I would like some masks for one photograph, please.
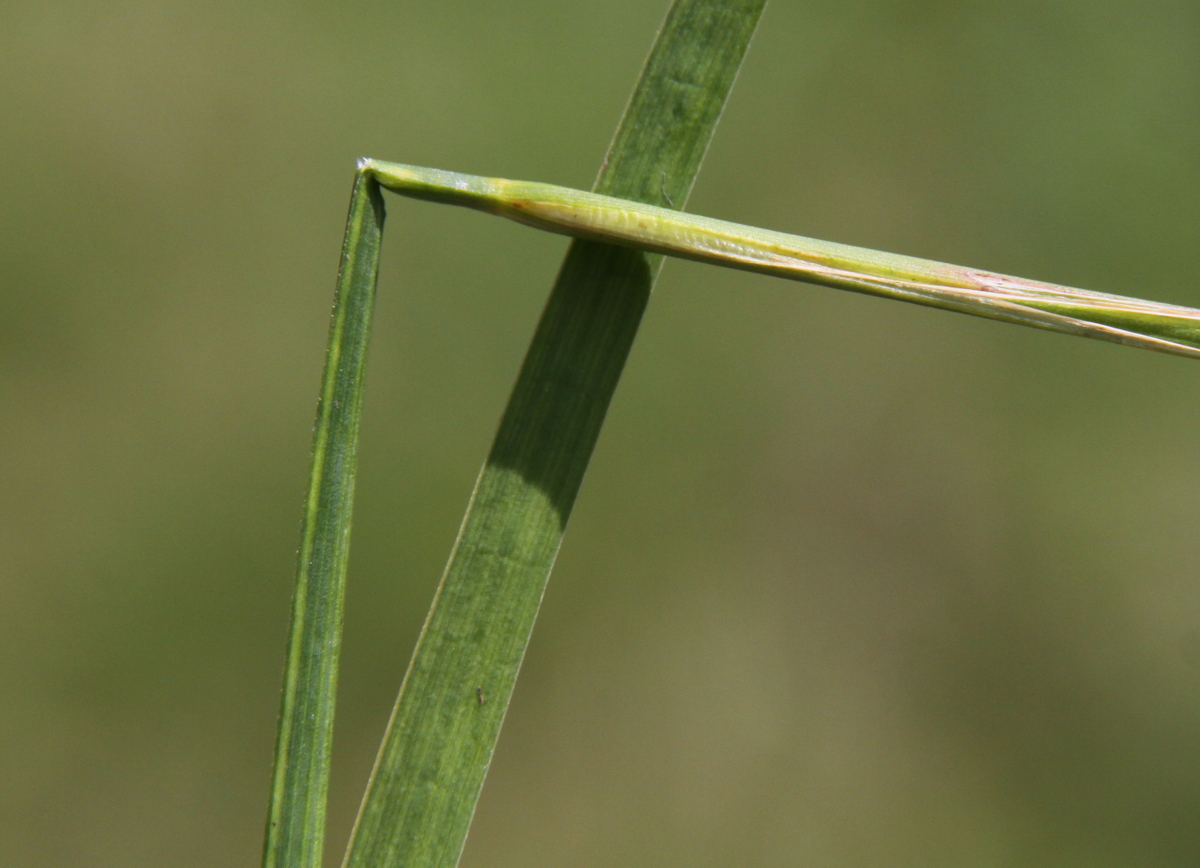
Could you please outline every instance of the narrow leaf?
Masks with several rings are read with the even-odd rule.
[[[354,184],[336,290],[326,360],[313,438],[311,479],[303,519],[263,861],[264,868],[321,868],[337,675],[366,353],[375,292],[384,209],[378,185],[362,165]]]
[[[406,676],[346,857],[349,868],[449,868],[457,863],[562,534],[646,304],[662,258],[621,247],[573,241],[528,352]],[[670,9],[601,170],[596,189],[607,194],[656,203],[682,203],[688,194],[766,0],[676,0]]]
[[[384,187],[411,197],[464,206],[503,216],[534,227],[579,238],[611,242],[647,251],[804,281],[1193,358],[1200,358],[1200,309],[1095,292],[981,270],[824,241],[684,213],[647,204],[545,184],[475,176],[434,169],[368,160],[364,164]]]

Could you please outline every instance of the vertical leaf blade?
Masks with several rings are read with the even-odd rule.
[[[366,355],[375,294],[384,207],[377,183],[361,169],[355,179],[336,289],[326,360],[313,438],[311,475],[302,527],[263,859],[264,868],[320,868],[322,860],[339,651]]]
[[[449,868],[457,864],[549,574],[596,440],[646,306],[661,257],[598,243],[575,241],[571,245],[524,362],[408,670],[345,859],[349,868]],[[689,192],[766,0],[676,0],[668,13],[601,170],[596,191],[643,201],[681,203]]]

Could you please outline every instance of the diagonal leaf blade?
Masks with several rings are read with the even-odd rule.
[[[348,868],[448,868],[458,861],[554,559],[599,432],[644,311],[662,257],[596,242],[573,241],[531,344],[406,675],[349,845]],[[766,0],[675,0],[659,33],[598,177],[596,191],[646,202],[682,204],[691,187]]]

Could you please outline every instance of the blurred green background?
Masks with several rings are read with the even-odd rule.
[[[465,852],[464,866],[1194,866],[1200,858],[1200,366],[1184,360],[676,261],[664,270],[575,512]],[[9,2],[0,6],[0,841],[5,866],[246,866],[258,862],[294,556],[327,320],[354,160],[362,156],[589,187],[667,1],[211,2]],[[903,0],[771,0],[688,209],[716,217],[1113,292],[1200,306],[1200,5],[1182,0],[965,3]],[[367,397],[336,749],[328,865],[337,863],[407,658],[566,240],[478,214],[391,198]]]

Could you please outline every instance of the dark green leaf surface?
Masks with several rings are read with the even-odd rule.
[[[302,529],[263,861],[264,868],[319,868],[322,860],[337,674],[366,353],[374,301],[384,209],[377,183],[361,169],[355,180],[336,289],[326,362],[313,437],[311,476]]]
[[[459,858],[548,577],[595,442],[645,308],[661,257],[602,244],[575,241],[571,246],[524,363],[408,671],[350,845],[346,863],[353,868],[454,866]],[[681,206],[691,187],[766,0],[677,0],[670,9],[599,175],[596,191],[640,201]]]

